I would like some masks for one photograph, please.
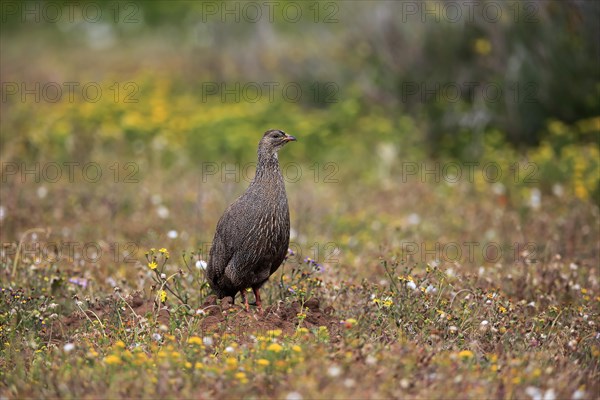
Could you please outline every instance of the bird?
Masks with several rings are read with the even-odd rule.
[[[235,300],[236,293],[240,292],[244,307],[248,312],[249,306],[246,291],[250,287],[254,294],[256,307],[262,312],[262,305],[259,289],[281,265],[288,251],[290,232],[290,221],[288,204],[284,181],[279,165],[278,152],[287,144],[298,139],[278,129],[270,129],[265,132],[258,144],[256,173],[246,191],[226,209],[217,224],[209,255],[209,259],[206,269],[207,281],[219,299],[230,297]]]

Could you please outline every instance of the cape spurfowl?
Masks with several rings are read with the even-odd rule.
[[[239,291],[245,306],[249,310],[246,288],[252,288],[258,308],[261,309],[260,288],[279,267],[283,261],[288,249],[290,228],[289,211],[283,176],[279,168],[278,151],[288,143],[297,139],[280,130],[270,130],[265,132],[258,146],[258,160],[255,177],[243,195],[228,207],[218,222],[210,251],[209,261],[207,267],[207,277],[211,287],[219,298],[229,296],[234,298]]]

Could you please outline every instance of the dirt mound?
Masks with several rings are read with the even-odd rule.
[[[311,330],[322,326],[326,327],[332,339],[338,336],[340,328],[340,319],[335,317],[335,310],[331,307],[326,307],[322,310],[319,298],[311,298],[303,304],[299,302],[286,303],[282,301],[267,307],[261,312],[255,309],[245,310],[241,304],[232,304],[231,298],[225,298],[219,302],[214,296],[209,296],[200,309],[207,314],[200,323],[200,332],[190,334],[202,334],[221,333],[235,334],[238,338],[243,339],[249,334],[263,334],[272,330],[281,330],[284,335],[292,335],[300,326]]]
[[[318,298],[312,298],[302,304],[296,301],[289,303],[281,301],[266,307],[262,312],[253,307],[247,312],[241,304],[233,304],[230,297],[219,300],[214,296],[208,296],[196,314],[199,319],[199,328],[188,335],[234,334],[242,341],[249,340],[249,335],[265,334],[273,330],[281,330],[284,335],[292,335],[301,326],[311,331],[324,325],[333,341],[341,329],[339,318],[335,318],[335,310],[330,306],[322,308]],[[158,307],[154,298],[145,298],[139,292],[125,298],[127,304],[112,297],[81,305],[87,309],[76,311],[53,322],[52,330],[52,339],[59,342],[74,333],[84,325],[102,320],[106,335],[110,336],[118,313],[118,323],[133,327],[142,318],[146,318],[151,314],[155,314],[158,324],[168,326],[171,316],[166,307]]]

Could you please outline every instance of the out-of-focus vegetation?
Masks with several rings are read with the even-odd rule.
[[[7,2],[1,6],[0,201],[0,397],[275,397],[279,398],[350,397],[594,398],[599,382],[599,276],[600,132],[599,3],[574,1],[482,2],[402,2],[196,2]],[[252,178],[257,142],[267,128],[279,128],[299,138],[279,153],[287,187],[292,221],[291,251],[284,266],[265,286],[266,315],[211,301],[202,273],[217,219]]]
[[[79,7],[56,10],[43,3],[8,3],[3,9],[3,147],[23,146],[7,154],[36,156],[51,149],[53,157],[83,157],[96,146],[118,148],[127,154],[158,142],[165,163],[186,154],[197,160],[219,153],[234,156],[236,161],[251,160],[257,126],[283,126],[305,138],[291,157],[295,160],[364,159],[362,167],[378,165],[377,144],[393,144],[399,160],[421,159],[423,155],[472,161],[507,150],[506,158],[527,157],[538,164],[545,189],[557,181],[574,190],[583,198],[598,198],[599,87],[597,23],[600,7],[594,2],[516,2],[504,5],[493,2],[461,7],[435,2],[411,2],[278,4],[271,9],[236,2],[160,3],[82,3]],[[81,102],[83,85],[97,82],[104,90],[97,103]],[[30,89],[39,82],[40,102],[33,102],[34,95],[23,95],[22,82]],[[49,81],[59,84],[63,94],[54,102],[56,87],[43,88]],[[72,99],[64,82],[79,82]],[[50,114],[52,118],[31,118],[33,103],[37,112]],[[59,69],[47,66],[64,61]],[[302,13],[292,20],[292,9]]]

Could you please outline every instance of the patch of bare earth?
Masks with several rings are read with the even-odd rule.
[[[322,308],[319,299],[314,297],[302,304],[296,301],[289,303],[279,302],[273,305],[268,306],[262,311],[252,308],[247,312],[241,304],[232,304],[231,297],[219,301],[213,296],[209,296],[201,307],[208,314],[200,323],[200,332],[190,332],[190,334],[200,334],[223,333],[234,334],[243,341],[247,339],[247,333],[264,333],[271,330],[281,330],[284,335],[292,335],[300,326],[310,330],[323,326],[327,327],[332,338],[336,337],[340,329],[339,319],[335,315],[335,310],[330,306]]]
[[[292,335],[300,326],[310,330],[325,326],[332,338],[336,338],[340,332],[341,326],[333,308],[329,306],[323,308],[319,299],[314,297],[301,304],[298,300],[290,303],[280,301],[275,304],[266,306],[262,312],[254,307],[247,311],[241,304],[233,304],[231,297],[217,300],[215,296],[208,296],[200,308],[202,311],[198,327],[193,331],[189,331],[188,335],[234,334],[242,342],[249,341],[249,334],[263,334],[271,330],[281,330],[284,335]],[[118,317],[116,311],[115,299],[109,298],[88,304],[84,310],[78,310],[54,322],[46,334],[51,333],[51,340],[56,343],[61,342],[82,328],[95,321],[101,321],[105,327],[106,334],[110,335],[112,330],[108,321],[118,318],[119,323],[131,326],[135,325],[140,319],[155,315],[157,324],[168,326],[171,316],[166,307],[158,307],[154,298],[145,298],[138,292],[127,298],[126,305],[121,304]]]

